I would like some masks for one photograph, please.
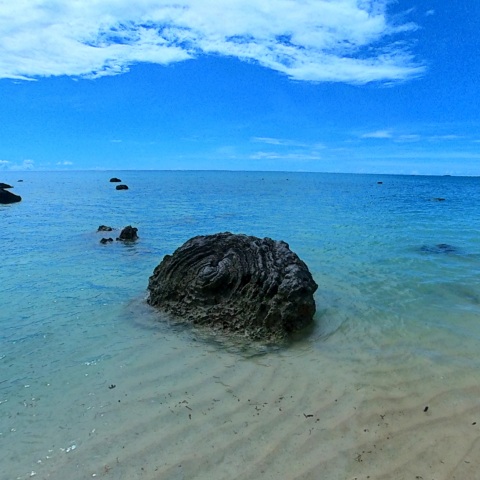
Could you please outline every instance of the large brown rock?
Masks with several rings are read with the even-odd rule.
[[[284,339],[289,333],[303,328],[312,321],[316,309],[313,295],[317,287],[306,265],[289,247],[287,243],[266,238],[227,233],[192,238],[171,255],[167,255],[155,269],[149,280],[149,294],[148,303],[187,322],[259,340],[276,341]]]

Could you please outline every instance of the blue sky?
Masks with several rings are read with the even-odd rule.
[[[21,0],[0,3],[0,170],[173,169],[275,170],[374,173],[480,175],[480,2],[469,0],[419,0],[180,0],[173,2],[146,0]]]

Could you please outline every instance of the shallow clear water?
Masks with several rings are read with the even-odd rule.
[[[144,302],[149,275],[164,256],[195,235],[228,231],[283,240],[305,261],[319,286],[316,296],[317,310],[314,329],[285,350],[265,354],[265,362],[281,362],[286,376],[303,374],[305,383],[313,377],[316,362],[331,362],[347,375],[342,388],[348,389],[349,374],[361,374],[363,386],[391,374],[392,384],[408,384],[415,369],[427,365],[435,372],[476,372],[480,364],[479,342],[480,338],[480,178],[244,172],[178,172],[128,171],[116,172],[5,172],[0,180],[14,185],[14,192],[24,197],[22,203],[0,207],[1,237],[0,304],[0,460],[9,478],[28,478],[32,473],[47,478],[64,478],[65,472],[78,474],[78,478],[106,475],[111,469],[87,471],[85,456],[77,465],[44,460],[77,444],[87,446],[96,417],[89,417],[83,406],[99,389],[106,398],[116,390],[106,388],[123,379],[126,387],[117,403],[137,391],[137,400],[118,414],[126,426],[152,397],[139,386],[142,378],[151,385],[164,382],[178,389],[198,387],[196,376],[178,365],[190,362],[193,369],[215,370],[216,363],[237,365],[239,385],[258,368],[259,358],[231,351],[191,331],[170,327]],[[120,233],[96,233],[101,223],[119,229],[130,224],[138,228],[139,241],[131,245],[116,242],[101,246],[100,238]],[[227,475],[240,478],[241,467],[225,463],[220,475],[206,468],[205,478]],[[222,397],[215,382],[203,385],[203,394]],[[119,176],[130,190],[116,191],[111,176]],[[150,466],[153,453],[143,450],[134,456]],[[99,464],[114,451],[107,449],[97,455]],[[182,478],[167,469],[160,478]],[[128,469],[115,478],[136,478]],[[175,433],[175,423],[161,427]],[[282,388],[281,383],[272,383],[272,390]],[[335,391],[335,379],[329,385]]]

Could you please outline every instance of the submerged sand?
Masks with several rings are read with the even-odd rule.
[[[353,346],[348,355],[340,354],[341,334],[322,345],[302,340],[290,348],[250,357],[197,338],[193,333],[147,329],[128,345],[96,361],[84,362],[60,372],[53,378],[38,378],[10,397],[1,399],[0,410],[3,419],[0,439],[3,445],[2,478],[83,479],[92,478],[139,479],[324,479],[328,480],[399,479],[477,479],[480,454],[480,385],[477,372],[459,365],[442,365],[432,359],[385,352],[381,355]]]

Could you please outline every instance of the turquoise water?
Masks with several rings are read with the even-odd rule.
[[[28,478],[32,473],[42,478],[77,478],[106,475],[111,467],[90,466],[85,456],[75,467],[59,458],[45,466],[56,452],[87,445],[94,419],[81,410],[82,398],[99,388],[105,396],[117,390],[105,388],[120,381],[119,369],[127,366],[131,369],[124,382],[134,391],[143,392],[135,381],[145,375],[152,381],[180,382],[181,389],[197,383],[176,364],[190,355],[230,356],[228,362],[244,362],[236,368],[253,368],[257,357],[242,357],[241,353],[223,352],[221,346],[197,337],[195,332],[170,328],[145,302],[148,277],[160,260],[192,236],[227,231],[284,240],[307,264],[317,283],[315,326],[306,338],[300,339],[284,352],[268,352],[265,358],[297,359],[299,372],[303,361],[329,360],[335,365],[362,365],[367,379],[378,364],[387,365],[384,371],[402,371],[408,365],[428,365],[433,369],[475,372],[480,366],[480,234],[480,178],[292,173],[123,171],[119,172],[4,172],[0,180],[14,185],[13,191],[23,197],[22,203],[0,207],[2,229],[0,287],[0,460],[9,478]],[[134,244],[99,244],[100,237],[112,235],[95,231],[102,223],[120,229],[128,224],[137,227],[140,239]],[[138,404],[131,404],[122,414],[130,421],[145,400],[138,392]],[[109,178],[118,175],[129,187],[129,191],[116,191]],[[150,465],[152,451],[135,455]],[[169,469],[163,475],[138,478],[177,478]],[[129,470],[113,478],[137,478]],[[113,446],[101,455],[115,458]],[[238,472],[233,465],[227,473],[235,478]]]

